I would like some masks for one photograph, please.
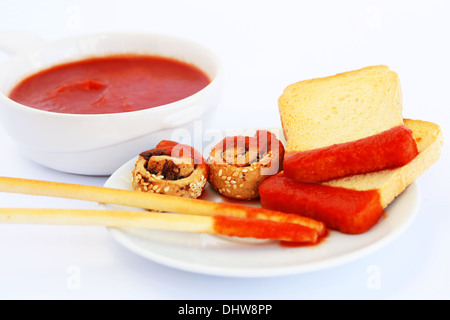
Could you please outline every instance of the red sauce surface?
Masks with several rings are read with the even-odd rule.
[[[189,64],[172,59],[162,57],[138,55],[120,55],[88,59],[56,66],[33,75],[27,78],[17,85],[10,93],[11,99],[27,106],[43,110],[61,113],[84,114],[99,114],[135,111],[159,106],[183,99],[201,90],[210,83],[209,77],[196,67]]]
[[[412,135],[412,131],[404,126],[398,126],[376,135],[348,143],[338,144],[323,148],[300,152],[293,152],[288,154],[284,157],[283,168],[286,175],[298,181],[309,182],[321,182],[333,179],[359,174],[400,167],[408,163],[416,157],[418,153],[417,147]]]
[[[261,204],[263,208],[297,214],[315,219],[324,222],[328,228],[349,234],[359,234],[369,230],[373,226],[377,223],[383,212],[383,208],[381,207],[379,193],[375,190],[363,191],[359,191],[313,183],[299,182],[287,177],[282,172],[264,181],[259,188]]]

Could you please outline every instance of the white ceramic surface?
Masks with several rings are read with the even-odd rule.
[[[22,153],[34,161],[51,168],[66,172],[89,175],[109,175],[127,160],[136,154],[151,147],[163,139],[170,139],[174,129],[182,129],[189,133],[193,132],[195,122],[201,121],[203,128],[207,127],[220,101],[223,84],[223,74],[220,62],[214,53],[201,45],[191,41],[171,36],[156,34],[122,33],[109,33],[83,36],[46,43],[29,36],[19,35],[0,35],[0,49],[13,55],[0,67],[0,120],[4,128]],[[43,69],[65,62],[78,60],[88,57],[118,53],[136,53],[167,56],[196,65],[209,75],[212,80],[210,84],[198,93],[176,102],[155,108],[132,112],[101,115],[74,115],[43,111],[24,106],[13,101],[7,97],[10,90],[25,77]]]
[[[265,277],[280,276],[310,272],[333,267],[354,261],[368,255],[388,244],[402,233],[414,220],[418,212],[420,195],[418,185],[414,182],[387,208],[383,217],[372,229],[362,235],[346,235],[335,231],[331,231],[325,241],[316,246],[291,248],[280,246],[277,242],[252,239],[234,238],[204,234],[199,234],[137,229],[109,229],[112,236],[119,243],[133,252],[152,261],[174,268],[196,273],[230,277]],[[136,158],[133,158],[120,167],[106,182],[105,187],[131,190],[131,171],[133,170]],[[207,185],[204,198],[208,200],[220,202],[225,200]],[[144,211],[140,209],[106,204],[100,206],[109,209],[123,209]],[[271,130],[282,138],[282,130]],[[259,202],[255,201],[247,204],[259,207]],[[250,130],[245,133],[252,135],[254,131]]]

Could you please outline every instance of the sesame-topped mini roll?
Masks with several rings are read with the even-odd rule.
[[[201,195],[206,185],[209,171],[209,167],[207,163],[200,153],[190,146],[167,140],[163,140],[153,149],[141,153],[138,158],[135,164],[135,168],[132,173],[132,183],[133,189],[138,191],[173,195],[182,197],[197,198]]]
[[[261,183],[266,179],[282,170],[282,166],[284,154],[284,146],[273,133],[263,130],[258,130],[254,137],[242,136],[236,136],[226,137],[213,148],[210,152],[208,163],[210,168],[209,181],[212,187],[223,196],[233,199],[248,200],[256,199],[259,197],[258,188]]]

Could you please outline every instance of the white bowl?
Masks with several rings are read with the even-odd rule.
[[[185,39],[160,34],[110,33],[77,37],[49,43],[44,43],[23,50],[23,40],[1,43],[5,37],[0,36],[0,47],[7,48],[9,52],[14,51],[14,46],[19,49],[0,68],[0,120],[4,128],[14,141],[21,152],[34,161],[48,167],[61,171],[78,174],[93,175],[110,175],[121,165],[129,159],[143,151],[151,148],[163,139],[170,139],[174,129],[181,129],[193,134],[194,124],[200,121],[203,129],[207,128],[219,103],[223,86],[223,76],[220,62],[216,55],[204,46]],[[210,84],[197,93],[179,101],[154,108],[131,112],[108,114],[67,114],[44,111],[22,105],[8,98],[9,93],[13,87],[26,77],[48,67],[71,61],[75,61],[94,56],[101,56],[119,53],[134,53],[164,56],[194,64],[206,73],[212,80]],[[27,43],[37,43],[26,38]]]

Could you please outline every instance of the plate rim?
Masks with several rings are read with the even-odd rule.
[[[398,198],[407,192],[412,194],[414,201],[411,211],[404,223],[396,227],[396,229],[376,241],[354,251],[324,260],[292,266],[292,265],[282,267],[248,268],[243,269],[238,267],[234,268],[226,267],[227,268],[190,263],[150,252],[135,244],[125,231],[118,228],[107,228],[113,239],[125,248],[138,255],[156,263],[175,269],[182,270],[194,273],[215,276],[245,278],[255,278],[284,276],[296,274],[301,274],[328,269],[339,266],[358,260],[371,254],[385,246],[400,236],[414,221],[419,211],[421,199],[420,196],[420,188],[415,180],[398,197]],[[128,166],[132,165],[137,157],[133,157],[118,169],[108,179],[104,185],[107,186],[114,179],[116,174]],[[391,206],[398,200],[395,199],[390,205]],[[103,208],[107,207],[103,204],[99,204]],[[330,230],[330,232],[338,232],[336,231]]]

